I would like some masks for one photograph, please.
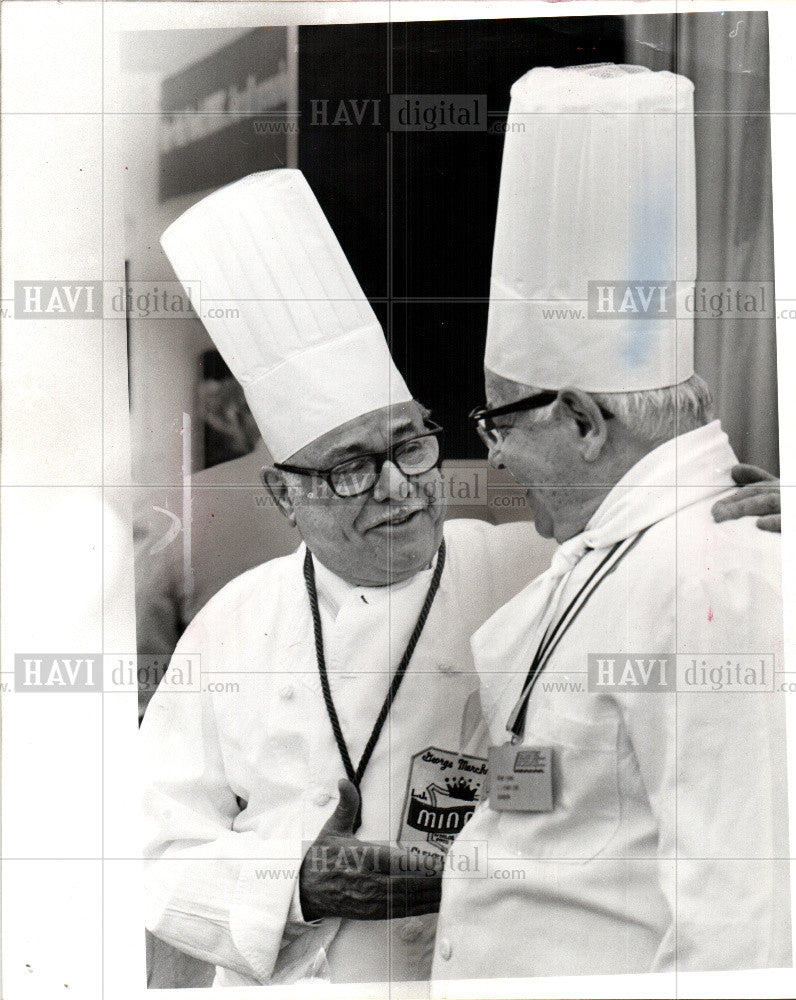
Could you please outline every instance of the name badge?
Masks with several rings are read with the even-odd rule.
[[[412,854],[444,858],[456,836],[472,815],[481,796],[487,773],[487,759],[433,747],[429,747],[412,756],[400,829],[397,842]]]
[[[506,811],[548,812],[553,810],[553,791],[552,770],[553,748],[549,746],[540,747],[509,743],[490,747],[488,759],[489,779],[489,805],[493,810]]]

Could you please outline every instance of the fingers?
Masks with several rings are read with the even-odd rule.
[[[393,919],[404,917],[415,916],[438,912],[441,898],[442,880],[437,877],[393,879],[390,888],[389,900],[390,906],[390,914]]]
[[[712,508],[714,518],[717,522],[721,522],[747,516],[755,516],[759,517],[781,513],[781,501],[779,488],[759,485],[745,488],[736,492],[730,496],[718,501]]]
[[[762,530],[781,533],[781,514],[773,514],[758,518],[756,523],[758,528]]]
[[[326,916],[337,916],[361,920],[379,920],[437,912],[441,896],[441,879],[437,871],[427,875],[422,867],[407,871],[405,865],[391,874],[371,869],[379,845],[333,836],[319,847],[311,848],[302,864],[300,875],[300,900],[304,919],[311,920]],[[398,868],[388,847],[387,856],[382,856],[379,863],[388,868]],[[418,865],[418,858],[395,850],[393,854]]]
[[[356,887],[349,885],[341,914],[350,918],[373,920],[396,919],[438,912],[441,896],[441,879],[436,877],[417,877],[401,878],[377,873],[373,873],[357,882]]]
[[[331,908],[329,914],[344,917],[350,920],[398,920],[404,917],[419,917],[427,913],[437,913],[442,895],[439,879],[391,879],[389,875],[371,875],[371,881],[359,892],[348,892],[340,897],[339,905]]]
[[[340,798],[334,812],[325,823],[320,835],[329,834],[352,835],[355,821],[359,806],[360,797],[355,785],[347,779],[340,779],[338,783]]]
[[[775,481],[777,478],[767,471],[755,466],[747,464],[738,464],[732,468],[731,472],[733,479],[737,484],[742,486],[762,481]]]

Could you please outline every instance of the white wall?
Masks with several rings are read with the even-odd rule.
[[[198,356],[213,345],[202,324],[197,319],[134,319],[130,320],[130,374],[132,466],[133,482],[141,484],[180,483],[182,476],[182,412],[194,414]],[[160,236],[174,219],[201,197],[201,193],[158,203],[158,119],[160,82],[166,72],[126,74],[123,98],[136,113],[121,115],[114,119],[117,160],[123,172],[124,243],[131,281],[174,281],[174,274],[159,244]],[[201,455],[199,420],[194,420],[192,449],[194,469]]]
[[[120,223],[124,228],[124,251],[129,263],[130,281],[174,281],[174,274],[159,244],[160,236],[177,217],[208,192],[201,191],[160,203],[158,199],[159,150],[158,145],[160,81],[225,46],[251,29],[227,29],[127,32],[120,36],[115,108],[118,113],[105,119],[114,161],[123,177]],[[179,484],[182,480],[182,413],[192,414],[192,469],[200,468],[202,457],[202,426],[196,410],[195,388],[200,354],[214,346],[200,321],[195,319],[131,319],[130,324],[130,369],[132,473],[134,484]]]

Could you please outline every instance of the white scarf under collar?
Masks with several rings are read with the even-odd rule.
[[[737,459],[718,420],[672,439],[648,453],[626,473],[605,498],[582,532],[561,544],[554,554],[550,568],[494,614],[474,635],[471,643],[481,681],[484,709],[488,717],[499,696],[511,682],[515,671],[526,671],[539,636],[552,618],[571,573],[588,551],[604,550],[684,508],[713,496],[718,497],[732,487],[731,469]]]

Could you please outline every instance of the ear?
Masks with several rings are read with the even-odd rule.
[[[559,392],[555,406],[560,409],[560,416],[571,421],[576,428],[580,443],[581,454],[585,462],[594,462],[602,452],[608,437],[607,424],[598,406],[589,394],[575,387],[566,387]]]
[[[261,473],[262,480],[271,497],[282,513],[293,526],[297,523],[291,491],[281,471],[272,466],[263,466]]]

